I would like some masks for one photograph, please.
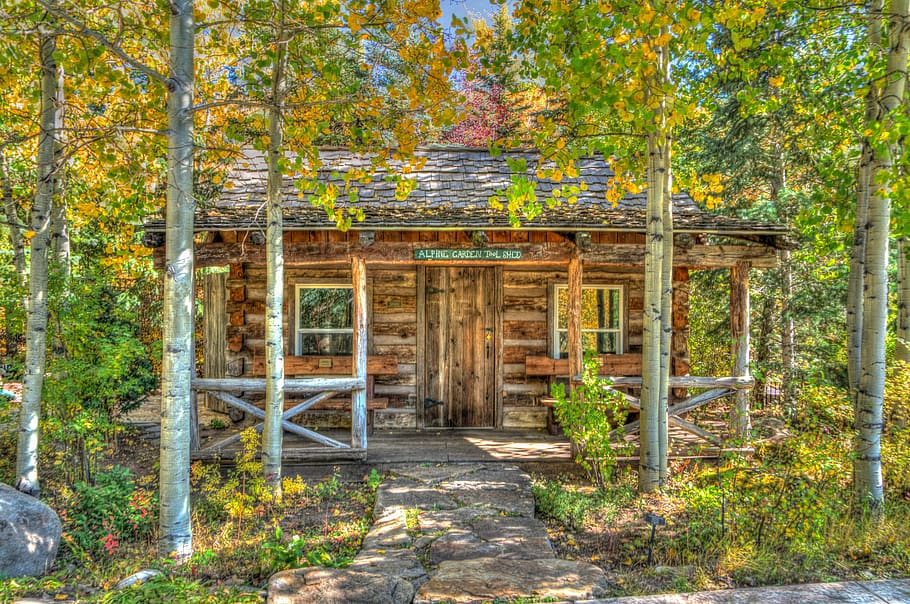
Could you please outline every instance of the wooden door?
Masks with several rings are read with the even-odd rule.
[[[487,267],[427,267],[425,288],[426,322],[425,336],[426,366],[424,400],[418,402],[423,406],[424,427],[494,427],[496,415],[496,398],[497,339],[496,326],[499,315],[496,308],[495,277],[494,269]]]

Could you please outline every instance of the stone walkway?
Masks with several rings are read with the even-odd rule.
[[[602,570],[586,563],[556,559],[544,525],[534,517],[534,500],[528,475],[512,465],[482,464],[425,464],[393,467],[377,491],[373,526],[352,564],[344,569],[307,568],[285,571],[272,576],[268,588],[269,604],[385,604],[476,603],[523,598],[562,603],[593,604],[803,604],[910,604],[910,580],[831,583],[605,599],[609,586]]]
[[[269,602],[273,604],[331,603],[396,604],[443,602],[478,602],[531,596],[552,601],[577,601],[603,597],[609,590],[603,570],[586,563],[556,559],[544,525],[534,517],[534,500],[528,476],[516,467],[498,464],[446,464],[395,467],[378,489],[374,511],[374,526],[364,539],[362,550],[347,569],[304,568],[277,573],[269,582]]]

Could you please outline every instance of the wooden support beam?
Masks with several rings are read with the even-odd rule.
[[[344,378],[337,377],[333,378],[298,378],[285,380],[285,392],[296,394],[316,393],[325,391],[348,392],[366,388],[366,380],[359,378]],[[211,392],[265,392],[265,378],[223,378],[219,379],[201,378],[196,378],[192,380],[192,388]]]
[[[325,445],[338,448],[348,448],[348,445],[289,422],[283,419],[281,424],[282,428],[292,433]],[[227,404],[240,409],[260,419],[264,419],[265,415],[263,410],[237,397],[225,392],[212,392],[212,395],[218,398]],[[206,450],[225,447],[224,442],[230,439],[226,439],[206,448]]]
[[[352,377],[366,382],[368,359],[367,351],[368,347],[367,334],[367,286],[365,262],[361,256],[354,256],[351,261],[353,294],[353,332]],[[353,448],[367,449],[367,416],[366,393],[365,389],[357,389],[352,392],[352,413],[351,444]]]
[[[583,278],[582,259],[575,257],[569,261],[568,270],[567,303],[568,358],[568,372],[570,379],[570,388],[574,388],[577,377],[583,373],[583,358],[581,324],[582,295],[583,291],[582,286]]]
[[[303,243],[285,243],[285,265],[331,265],[341,267],[347,264],[351,255],[360,255],[367,264],[444,266],[449,265],[485,265],[498,264],[512,266],[565,266],[571,258],[577,256],[589,266],[642,267],[644,262],[644,246],[637,244],[592,244],[585,251],[568,242],[487,244],[490,249],[502,248],[521,251],[521,259],[485,260],[414,260],[414,249],[443,247],[450,249],[477,249],[470,243],[402,242],[377,241],[368,245],[357,242]],[[772,268],[778,264],[777,250],[759,245],[696,245],[687,249],[677,245],[674,249],[674,266],[684,266],[695,269],[732,268],[739,262],[747,261],[755,268]],[[265,246],[246,243],[215,243],[199,244],[195,256],[197,266],[224,266],[240,263],[265,264]],[[164,264],[163,248],[155,250],[155,266],[161,269]]]
[[[730,270],[730,319],[733,363],[732,372],[735,377],[748,377],[750,373],[750,313],[749,272],[751,265],[747,262],[740,262]],[[748,392],[740,391],[736,395],[729,420],[731,433],[742,439],[749,439],[751,431],[751,423]]]

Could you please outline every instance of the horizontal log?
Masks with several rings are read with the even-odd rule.
[[[285,375],[350,375],[352,371],[352,357],[348,356],[286,356],[285,361]],[[397,375],[398,358],[394,356],[368,356],[367,373],[371,375]],[[257,376],[265,375],[265,355],[258,354],[253,356],[253,364],[252,375]],[[331,366],[319,366],[329,362]]]
[[[641,373],[642,363],[642,354],[627,353],[618,355],[599,355],[600,367],[600,375],[634,376]],[[525,370],[527,376],[568,376],[568,359],[555,359],[539,356],[527,356],[525,360]]]
[[[746,390],[752,388],[755,380],[751,377],[707,377],[685,376],[670,376],[668,385],[672,388],[684,388],[703,389],[720,388],[738,390]],[[640,386],[642,382],[641,377],[616,377],[612,379],[613,385],[626,386]]]
[[[338,242],[333,243],[285,243],[284,256],[286,265],[301,264],[319,264],[340,266],[348,263],[352,254],[362,256],[367,263],[391,265],[425,264],[434,266],[451,265],[483,265],[498,264],[510,266],[564,265],[576,252],[575,246],[567,242],[494,244],[489,246],[521,250],[521,260],[460,260],[456,261],[414,260],[414,250],[441,247],[437,242],[376,242],[366,247],[356,242]],[[775,249],[759,245],[696,245],[690,248],[674,247],[674,265],[700,269],[717,268],[731,268],[738,262],[749,261],[754,268],[772,268],[778,263]],[[195,257],[196,266],[225,266],[238,263],[265,264],[265,246],[243,243],[211,243],[199,244]],[[585,265],[620,266],[643,266],[645,249],[642,244],[592,245],[579,254]],[[158,268],[164,267],[163,247],[155,250],[155,263]],[[452,249],[473,249],[473,244],[452,243],[443,246]]]
[[[317,410],[341,410],[343,411],[351,409],[351,400],[345,400],[335,399],[321,402],[313,406],[312,409]],[[389,398],[372,398],[367,400],[367,404],[366,408],[369,410],[384,409],[388,408]]]
[[[313,393],[329,391],[346,392],[365,389],[366,380],[352,377],[337,378],[311,378],[285,379],[284,393]],[[217,392],[265,392],[265,378],[194,378],[192,382],[192,388],[198,391]]]

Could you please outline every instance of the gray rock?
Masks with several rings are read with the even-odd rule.
[[[123,589],[141,582],[145,582],[156,576],[161,575],[160,571],[152,569],[146,569],[131,575],[117,583],[116,589]]]
[[[46,574],[53,566],[60,540],[62,529],[58,516],[52,509],[40,501],[4,484],[0,484],[0,575],[9,577],[26,576],[40,576]]]
[[[421,582],[427,574],[413,549],[363,549],[354,559],[348,569],[365,572],[396,576],[414,583]]]
[[[381,517],[392,511],[393,508],[430,510],[439,509],[454,509],[458,504],[448,495],[427,485],[412,480],[400,478],[393,478],[383,482],[377,490],[374,512],[375,517]]]
[[[347,569],[330,569],[317,567],[288,570],[275,574],[270,578],[268,588],[268,603],[273,604],[410,604],[416,589],[407,581],[398,577]]]
[[[430,484],[438,483],[447,480],[451,480],[471,473],[476,470],[477,466],[472,464],[468,465],[446,464],[403,466],[391,468],[390,473],[394,475]]]
[[[464,507],[454,510],[430,511],[424,511],[419,514],[418,519],[418,524],[420,532],[424,534],[437,533],[448,530],[453,527],[464,527],[469,525],[472,520],[480,516],[490,516],[492,511],[488,508],[480,507]]]
[[[608,592],[608,583],[602,570],[592,565],[580,562],[554,559],[534,560],[506,560],[490,558],[479,558],[475,560],[443,562],[431,579],[420,588],[415,598],[415,604],[445,601],[458,603],[522,597],[571,601],[605,597]]]

